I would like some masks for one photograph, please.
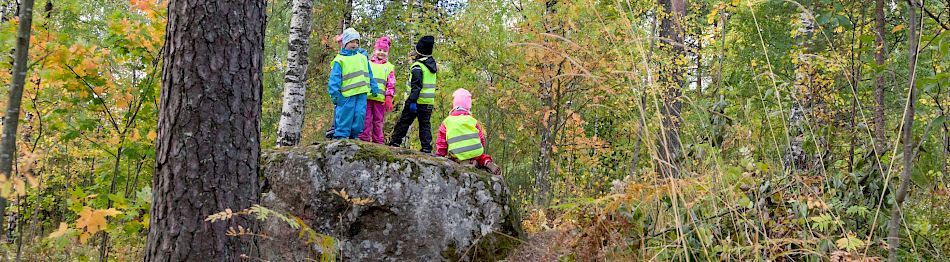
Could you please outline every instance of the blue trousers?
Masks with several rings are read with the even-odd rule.
[[[334,138],[341,139],[349,138],[350,139],[356,139],[363,131],[366,112],[367,94],[363,93],[348,97],[344,97],[337,102],[335,109],[334,123],[335,125]]]

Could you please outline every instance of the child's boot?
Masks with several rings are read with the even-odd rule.
[[[485,165],[485,167],[488,171],[494,175],[499,176],[501,175],[501,168],[496,163],[492,161],[488,161]]]

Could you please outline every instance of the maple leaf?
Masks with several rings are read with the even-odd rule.
[[[893,33],[897,32],[903,29],[904,27],[904,25],[902,24],[900,24],[896,26],[890,31]]]
[[[106,218],[109,216],[115,216],[122,213],[114,208],[106,209],[95,209],[88,207],[83,207],[82,211],[79,212],[79,217],[76,221],[76,228],[84,230],[80,236],[81,243],[91,235],[105,228],[107,224]]]
[[[60,237],[70,232],[71,230],[65,222],[61,222],[57,230],[50,234],[50,235],[47,237],[51,239]]]

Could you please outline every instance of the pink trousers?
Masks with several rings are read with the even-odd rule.
[[[385,139],[383,132],[383,127],[385,120],[385,116],[386,110],[384,102],[380,102],[371,100],[367,100],[367,105],[363,132],[359,135],[359,139],[363,141],[376,143],[379,144],[383,144]]]

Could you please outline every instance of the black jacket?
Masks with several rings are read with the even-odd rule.
[[[410,87],[411,89],[410,94],[406,101],[410,104],[415,103],[419,96],[421,90],[423,86],[423,73],[421,68],[415,65],[411,68],[410,83]],[[436,61],[433,57],[429,56],[420,61],[421,63],[428,68],[428,70],[435,74],[438,71]]]

